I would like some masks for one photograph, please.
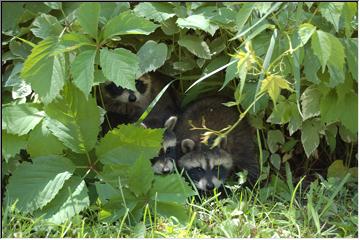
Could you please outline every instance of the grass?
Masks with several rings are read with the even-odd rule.
[[[61,225],[56,225],[42,222],[40,218],[34,218],[22,215],[12,206],[3,209],[2,230],[2,237],[79,237],[83,238],[120,237],[191,238],[225,237],[240,238],[250,237],[255,238],[304,238],[327,237],[357,238],[358,234],[358,201],[357,182],[348,175],[344,179],[332,178],[325,180],[320,176],[305,189],[301,180],[296,186],[287,180],[283,180],[274,175],[265,187],[258,187],[252,190],[236,185],[227,187],[228,196],[219,200],[219,194],[198,200],[194,198],[189,200],[188,206],[189,212],[189,220],[185,223],[180,223],[174,218],[165,218],[156,214],[156,219],[149,217],[149,211],[145,211],[143,221],[134,226],[129,226],[120,221],[113,223],[104,223],[97,221],[98,214],[96,210],[88,210]]]

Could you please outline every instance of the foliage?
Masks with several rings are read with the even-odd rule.
[[[104,110],[96,104],[95,94],[99,84],[107,80],[125,88],[135,90],[135,79],[144,73],[156,70],[178,79],[183,105],[197,98],[199,94],[225,88],[233,93],[234,100],[225,104],[245,110],[226,134],[234,128],[246,115],[257,129],[263,179],[271,180],[269,169],[283,170],[285,161],[297,160],[296,152],[306,153],[300,160],[316,161],[324,148],[334,154],[339,143],[349,144],[351,150],[342,156],[347,169],[354,160],[353,146],[357,144],[358,101],[357,86],[357,4],[352,2],[330,3],[270,3],[158,2],[130,3],[123,2],[89,3],[66,2],[48,3],[7,2],[2,4],[4,10],[2,25],[2,135],[6,142],[2,147],[4,159],[7,165],[2,175],[9,177],[5,196],[9,204],[19,199],[17,203],[20,209],[38,216],[44,214],[44,219],[61,222],[99,203],[99,219],[111,221],[120,219],[121,223],[138,223],[144,212],[158,213],[164,216],[172,215],[181,220],[187,219],[184,206],[187,197],[193,194],[183,179],[176,175],[161,177],[152,175],[149,161],[160,149],[162,130],[142,129],[136,125],[120,126],[98,140],[100,126],[104,120]],[[30,159],[19,159],[20,149],[25,149],[30,155]],[[323,161],[333,161],[334,157],[321,155]],[[136,176],[146,176],[147,181],[136,181]],[[72,208],[68,208],[69,199],[74,199]],[[33,188],[30,194],[28,184]]]

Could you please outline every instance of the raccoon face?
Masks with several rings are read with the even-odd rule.
[[[157,157],[152,160],[152,167],[155,173],[158,174],[166,174],[171,173],[174,169],[174,162],[176,158],[176,142],[177,142],[175,133],[173,131],[175,125],[177,121],[177,117],[173,116],[166,121],[164,125],[165,129],[163,143],[158,157]]]
[[[184,154],[178,161],[179,167],[185,170],[188,176],[194,183],[197,188],[202,191],[210,191],[221,186],[229,174],[233,164],[232,156],[226,151],[218,147],[213,149],[204,146],[196,147],[194,141],[190,139],[184,139],[181,144],[182,150]]]
[[[151,101],[150,97],[151,85],[151,80],[149,76],[145,74],[145,75],[136,80],[135,83],[136,91],[125,89],[121,87],[116,86],[116,84],[112,82],[108,82],[104,87],[105,93],[108,99],[109,97],[113,102],[131,104],[131,105],[140,106],[147,105],[149,101]]]

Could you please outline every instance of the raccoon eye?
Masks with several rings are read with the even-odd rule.
[[[200,167],[196,167],[195,169],[194,167],[194,171],[199,172],[204,172],[205,170],[204,169]]]
[[[105,88],[108,93],[112,96],[114,97],[117,96],[121,95],[123,93],[123,89],[121,87],[117,87],[114,83],[111,83],[107,85],[106,84]]]
[[[135,82],[135,86],[139,93],[143,94],[144,92],[145,94],[146,88],[146,84],[142,83],[144,82],[140,80],[136,80]]]
[[[215,166],[212,170],[213,174],[219,177],[226,177],[227,173],[227,169],[224,167],[220,165],[221,166]]]

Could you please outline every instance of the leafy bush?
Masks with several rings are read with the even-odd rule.
[[[179,92],[183,98],[183,105],[197,98],[198,94],[225,88],[233,91],[234,101],[226,103],[227,106],[238,106],[245,110],[239,117],[239,121],[246,115],[258,130],[261,167],[267,179],[270,164],[279,170],[284,162],[294,157],[296,148],[303,148],[307,158],[318,155],[319,144],[325,141],[326,148],[333,152],[340,137],[344,143],[357,144],[357,29],[357,4],[348,2],[296,3],[173,3],[159,2],[127,3],[77,3],[73,2],[39,3],[9,3],[3,3],[2,48],[2,106],[3,168],[2,179],[8,180],[5,201],[9,204],[17,201],[16,205],[21,211],[43,217],[49,221],[62,222],[93,204],[98,204],[101,209],[99,217],[104,220],[128,219],[137,223],[144,211],[156,212],[165,216],[174,215],[183,221],[187,218],[184,206],[187,197],[194,194],[182,178],[175,174],[163,177],[153,175],[148,159],[155,157],[160,147],[163,130],[159,129],[144,129],[136,125],[120,126],[98,140],[100,125],[104,120],[104,110],[96,104],[95,98],[98,85],[108,79],[125,88],[135,89],[135,78],[147,72],[157,70],[179,80]],[[25,148],[32,162],[18,153]],[[347,166],[355,153],[350,152],[346,160]]]

